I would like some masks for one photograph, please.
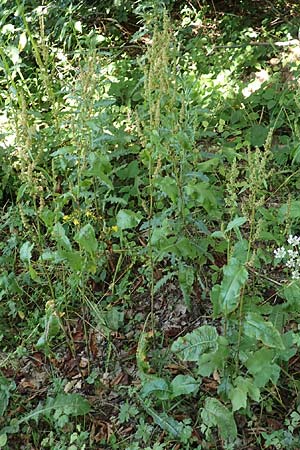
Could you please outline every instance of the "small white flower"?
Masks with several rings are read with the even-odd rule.
[[[298,270],[294,270],[293,272],[292,270],[292,276],[291,274],[292,279],[296,280],[300,279],[300,275]]]
[[[288,239],[288,243],[293,246],[296,246],[300,244],[300,237],[297,236],[289,235]]]
[[[288,252],[287,253],[289,257],[289,258],[294,259],[298,258],[299,256],[298,252],[290,249],[286,251]]]
[[[296,265],[296,261],[294,259],[290,259],[286,262],[285,266],[286,264],[286,267],[291,268],[295,267]]]
[[[286,253],[286,251],[284,247],[279,247],[281,248],[277,248],[274,252],[275,258],[277,259],[281,259],[285,257]]]

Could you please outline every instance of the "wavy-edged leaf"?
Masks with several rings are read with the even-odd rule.
[[[216,351],[218,344],[218,334],[215,327],[204,325],[200,327],[182,337],[180,337],[172,344],[171,350],[175,353],[182,359],[185,361],[197,361],[202,354]]]
[[[276,348],[281,350],[285,349],[281,336],[279,332],[272,323],[264,320],[261,316],[256,313],[247,313],[244,323],[244,331],[247,336],[254,338],[261,341],[265,345],[272,348]]]

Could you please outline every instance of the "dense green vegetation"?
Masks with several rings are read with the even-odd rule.
[[[298,39],[300,8],[297,1],[184,1],[158,0],[73,2],[69,0],[50,2],[0,0],[0,208],[0,448],[5,450],[164,449],[300,449],[299,361],[300,333],[300,214],[299,185],[300,139],[299,104],[300,45]]]

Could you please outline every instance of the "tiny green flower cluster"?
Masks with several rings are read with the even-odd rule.
[[[275,259],[281,260],[286,259],[285,264],[287,268],[291,269],[291,277],[294,281],[300,279],[300,237],[298,236],[289,235],[287,243],[291,247],[287,249],[283,246],[278,248],[274,251]]]

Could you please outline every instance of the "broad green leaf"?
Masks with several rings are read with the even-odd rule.
[[[200,380],[196,381],[192,376],[186,375],[178,375],[172,380],[171,385],[171,386],[173,393],[173,397],[176,397],[182,395],[187,395],[192,393],[196,393],[198,391],[200,383]]]
[[[162,241],[166,236],[168,232],[167,227],[164,223],[163,226],[159,227],[158,226],[154,228],[150,238],[151,245],[159,246],[159,248]]]
[[[115,189],[111,181],[107,175],[102,171],[99,170],[97,175],[98,177],[102,182],[105,185],[111,190]]]
[[[214,326],[204,325],[187,334],[183,337],[179,337],[172,345],[171,350],[175,353],[182,359],[185,361],[197,361],[202,354],[214,351],[217,349],[218,343],[217,344],[218,336],[217,332]]]
[[[119,310],[117,307],[110,307],[107,309],[108,310],[103,312],[105,322],[108,328],[113,331],[118,331],[121,326],[123,325],[124,321],[124,312]]]
[[[93,255],[97,251],[98,245],[97,238],[96,240],[94,228],[89,223],[82,228],[78,231],[74,237],[75,241],[79,244],[81,248],[85,250],[89,253]]]
[[[157,396],[158,398],[162,400],[166,400],[170,398],[172,393],[169,385],[165,379],[157,377],[154,377],[148,381],[144,382],[142,387],[141,394],[142,398],[146,398],[149,394],[153,394]]]
[[[67,261],[70,267],[74,272],[78,272],[81,271],[84,265],[84,259],[80,253],[79,251],[74,251],[76,250],[69,251],[61,249],[57,251],[57,255],[61,258]]]
[[[0,448],[4,447],[6,445],[7,441],[7,434],[5,433],[1,434],[0,435]]]
[[[166,176],[164,177],[159,179],[157,183],[159,188],[166,196],[168,196],[173,203],[176,203],[178,198],[178,187],[176,182],[174,178],[171,178],[170,176]]]
[[[10,396],[10,381],[3,376],[0,376],[0,416],[1,418],[4,414],[7,408]]]
[[[254,376],[254,383],[258,388],[264,386],[271,380],[275,384],[277,383],[280,373],[280,368],[277,364],[273,362],[274,358],[274,350],[265,348],[263,348],[253,353],[245,363],[245,365],[250,373]]]
[[[128,179],[132,179],[136,178],[139,172],[139,167],[138,162],[139,161],[135,160],[125,165],[127,166],[117,171],[117,175],[120,179],[124,180]]]
[[[185,302],[190,311],[191,308],[190,295],[191,294],[194,282],[194,271],[193,267],[181,264],[180,263],[178,274],[178,279],[179,283],[183,296]]]
[[[227,232],[233,229],[233,228],[237,228],[244,224],[247,220],[247,218],[245,217],[236,217],[236,218],[229,222],[226,228],[225,232]]]
[[[29,273],[32,280],[37,282],[41,282],[41,280],[37,272],[30,263],[29,268]]]
[[[216,317],[222,314],[226,316],[232,312],[238,307],[240,298],[240,293],[243,286],[247,280],[248,276],[248,272],[238,259],[232,257],[228,265],[223,268],[224,276],[221,285],[215,285],[212,290],[211,294],[214,308],[214,313]]]
[[[88,400],[79,394],[75,393],[69,394],[59,394],[55,399],[52,406],[56,409],[61,409],[66,414],[70,416],[78,416],[88,414],[91,408]]]
[[[237,436],[237,429],[235,421],[232,412],[227,409],[220,401],[214,398],[207,398],[205,402],[205,406],[201,413],[201,417],[203,421],[208,427],[212,427],[216,426],[218,427],[221,438],[225,440],[234,441]]]
[[[248,313],[245,318],[244,323],[244,331],[247,336],[254,338],[261,341],[265,345],[272,348],[276,348],[281,350],[285,349],[281,336],[278,330],[274,326],[271,322],[265,321],[261,316],[256,313]]]
[[[292,200],[291,202],[284,204],[279,208],[278,213],[278,219],[280,223],[284,222],[288,216],[291,219],[299,219],[300,217],[300,201],[298,200]]]
[[[256,402],[259,402],[260,400],[260,392],[259,388],[255,385],[252,379],[247,378],[245,381],[247,385],[248,389],[248,396],[253,400]]]
[[[265,348],[261,348],[249,356],[245,364],[248,370],[249,370],[251,374],[256,374],[266,366],[272,364],[275,354],[274,355],[274,350]]]
[[[231,389],[228,396],[232,403],[232,408],[233,412],[238,410],[242,408],[246,408],[247,404],[247,394],[248,392],[246,384],[240,383],[239,382],[236,386]]]
[[[294,311],[300,312],[300,287],[298,283],[293,283],[288,285],[285,285],[282,291],[284,297],[287,301],[288,306]]]
[[[260,392],[257,386],[253,385],[253,380],[239,376],[234,381],[234,386],[229,393],[229,397],[232,403],[233,412],[238,410],[242,408],[246,408],[247,404],[247,396],[250,396],[254,400],[258,402],[260,398]]]
[[[52,235],[58,244],[67,250],[71,251],[72,249],[72,247],[69,239],[66,235],[64,227],[58,221],[53,228]]]
[[[124,312],[119,310],[117,307],[110,307],[109,306],[107,310],[103,310],[101,306],[93,302],[86,298],[86,302],[92,313],[96,322],[98,327],[104,329],[105,331],[109,330],[113,331],[117,331],[124,322]]]
[[[195,242],[190,239],[186,237],[171,237],[168,239],[162,240],[162,244],[159,248],[165,253],[171,253],[177,256],[185,258],[193,259],[197,257],[201,254],[201,250],[199,246],[195,244]]]
[[[268,134],[268,128],[262,125],[258,125],[256,124],[251,127],[250,131],[251,135],[250,139],[251,145],[258,147],[260,147],[264,145]]]
[[[28,241],[27,241],[21,246],[20,251],[20,257],[21,261],[25,262],[29,264],[31,259],[32,254],[32,250],[34,246],[34,244],[32,244]]]
[[[233,248],[233,250],[232,257],[236,258],[240,263],[241,265],[246,264],[247,261],[249,256],[248,253],[249,244],[247,240],[245,239],[239,239],[235,244]]]
[[[125,229],[135,228],[140,222],[142,218],[142,216],[140,212],[136,213],[130,210],[124,209],[123,209],[118,212],[116,219],[117,219],[117,225],[120,229],[124,230]]]
[[[42,349],[48,346],[49,343],[52,337],[56,336],[61,329],[61,325],[59,317],[57,313],[53,310],[46,311],[44,331],[43,333],[36,344],[37,349]]]
[[[22,184],[18,190],[17,197],[17,201],[21,201],[20,200],[23,196],[27,190],[29,186],[28,183],[23,183],[25,184]]]
[[[212,233],[211,236],[212,237],[218,238],[221,239],[226,239],[226,236],[224,232],[220,231],[216,231]]]
[[[209,376],[216,370],[223,370],[224,366],[226,363],[229,353],[227,340],[224,337],[220,336],[218,338],[218,347],[216,351],[204,354],[200,356],[197,362],[198,368],[197,372],[202,376]]]

